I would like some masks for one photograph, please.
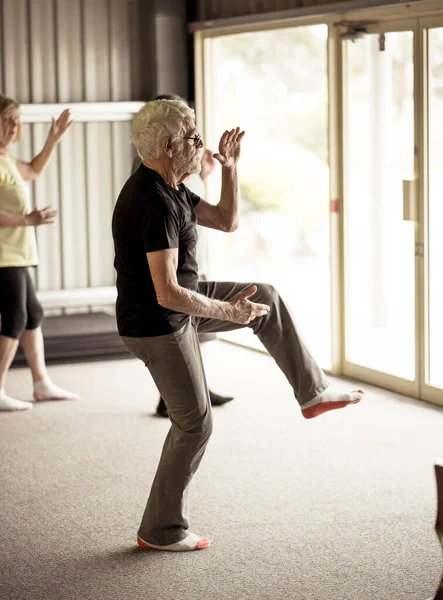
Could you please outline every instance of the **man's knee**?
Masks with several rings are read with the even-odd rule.
[[[257,294],[251,297],[250,300],[254,302],[264,303],[271,306],[277,302],[279,298],[279,293],[276,289],[272,284],[262,283],[257,284]]]
[[[213,422],[211,410],[208,408],[204,414],[188,415],[187,413],[186,418],[180,418],[180,416],[172,412],[171,417],[173,422],[180,430],[183,437],[196,440],[198,443],[208,441],[213,431]]]

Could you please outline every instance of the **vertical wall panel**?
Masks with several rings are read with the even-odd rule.
[[[87,223],[85,191],[85,173],[84,152],[85,144],[84,131],[85,125],[81,123],[74,123],[71,127],[69,133],[63,140],[59,147],[60,165],[60,196],[61,210],[60,214],[62,241],[63,287],[68,289],[89,287],[88,246]]]
[[[129,10],[130,2],[122,3],[121,0],[110,0],[109,28],[110,34],[110,95],[111,101],[121,101],[126,100],[131,97],[131,59],[130,55],[131,49],[130,36],[134,34],[130,29],[130,17]]]
[[[30,23],[30,35],[31,39],[30,48],[30,63],[32,91],[31,89],[32,102],[36,103],[53,102],[56,95],[56,84],[55,19],[54,5],[46,0],[32,0],[29,5]]]
[[[112,124],[112,172],[113,186],[112,209],[124,184],[130,175],[132,168],[133,160],[136,156],[136,152],[131,140],[131,122],[117,122]]]
[[[128,10],[128,34],[130,58],[130,95],[127,97],[138,100],[142,98],[141,91],[141,64],[144,64],[144,57],[142,57],[140,41],[140,15],[139,0],[133,0],[127,4]]]
[[[79,0],[57,0],[56,5],[56,29],[57,51],[57,79],[58,83],[57,98],[53,101],[64,102],[79,102],[84,101],[83,56],[82,35],[82,21],[81,4]]]
[[[85,155],[86,173],[87,219],[88,224],[90,287],[112,285],[113,281],[113,243],[111,230],[112,204],[113,188],[112,183],[111,138],[111,123],[86,123],[86,151]]]
[[[3,0],[2,6],[3,12],[3,47],[4,55],[2,58],[3,61],[5,93],[23,103],[31,102],[30,83],[29,52],[29,34],[28,5],[27,0]]]
[[[35,205],[40,209],[50,205],[58,212],[55,223],[45,226],[38,227],[36,231],[40,264],[38,270],[38,290],[56,290],[62,288],[61,267],[60,197],[59,192],[58,161],[58,155],[55,154],[47,168],[44,175],[36,180],[34,184],[34,197]],[[33,126],[33,148],[35,155],[42,149],[46,140],[49,128],[49,124],[38,123]]]
[[[157,66],[157,94],[178,94],[186,98],[188,94],[187,52],[186,41],[186,33],[182,26],[185,19],[185,8],[184,3],[179,7],[176,0],[164,0],[159,2],[155,18],[155,31]]]
[[[85,100],[90,102],[107,101],[110,99],[111,91],[110,78],[109,25],[108,4],[107,0],[95,0],[92,2],[83,0],[83,55],[84,61],[83,65],[85,78]]]

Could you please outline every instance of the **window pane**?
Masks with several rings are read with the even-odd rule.
[[[346,42],[346,71],[347,91],[345,115],[346,133],[345,175],[346,211],[345,267],[346,283],[346,359],[352,363],[409,380],[415,380],[415,252],[414,223],[403,220],[403,180],[412,180],[414,176],[414,130],[413,33],[407,31],[386,33],[385,51],[380,51],[378,35],[368,35],[354,43]]]
[[[211,253],[212,278],[242,281],[265,281],[275,285],[292,309],[308,345],[323,368],[331,368],[329,193],[327,118],[327,25],[312,26],[224,36],[211,40],[213,86],[211,110],[211,130],[214,134],[206,144],[215,149],[221,133],[238,125],[245,129],[240,166],[241,198],[241,225],[236,233],[212,236],[218,251]],[[260,344],[248,330],[228,335],[249,345]],[[215,190],[211,200],[216,200]]]

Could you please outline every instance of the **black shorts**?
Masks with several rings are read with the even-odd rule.
[[[10,337],[18,340],[25,329],[30,330],[35,329],[40,326],[43,318],[43,309],[36,296],[33,284],[27,267],[0,267],[0,315],[1,319],[0,328],[0,335]]]

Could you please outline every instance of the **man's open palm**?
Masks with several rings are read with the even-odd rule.
[[[214,153],[213,156],[222,166],[230,168],[236,165],[240,157],[241,141],[246,132],[242,131],[238,127],[229,131],[225,131],[221,137],[218,149],[219,153]]]

